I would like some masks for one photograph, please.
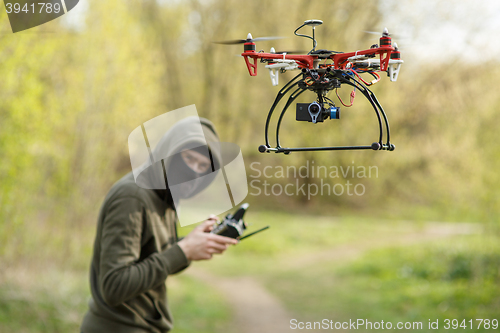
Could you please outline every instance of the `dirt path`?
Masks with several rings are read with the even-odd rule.
[[[213,275],[204,270],[195,267],[191,267],[188,274],[218,289],[224,294],[231,305],[234,313],[234,318],[231,327],[235,332],[242,333],[265,333],[270,332],[274,333],[289,332],[289,322],[292,317],[284,308],[276,298],[270,294],[258,283],[253,278],[249,277],[225,278]]]
[[[246,277],[230,278],[215,276],[204,270],[197,267],[191,267],[186,273],[218,289],[226,296],[234,311],[234,318],[231,326],[237,333],[270,333],[295,332],[290,327],[290,320],[294,317],[286,311],[280,301],[273,296],[266,290],[252,277]],[[481,231],[476,225],[461,223],[430,223],[423,231],[403,235],[397,238],[393,237],[379,238],[371,240],[366,240],[325,250],[321,252],[307,255],[279,264],[291,269],[301,267],[317,262],[343,261],[356,259],[368,250],[382,247],[388,244],[400,246],[458,235],[473,234]]]

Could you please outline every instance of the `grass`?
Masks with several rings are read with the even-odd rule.
[[[427,325],[429,320],[441,322],[440,331],[444,331],[444,320],[497,319],[500,312],[500,239],[497,229],[489,229],[484,233],[476,233],[489,226],[479,224],[465,225],[470,234],[431,238],[432,232],[410,244],[405,244],[405,239],[411,239],[413,235],[422,235],[429,228],[443,230],[465,226],[451,223],[430,223],[347,217],[337,218],[262,212],[249,213],[246,221],[258,221],[253,228],[271,224],[272,228],[258,236],[251,238],[228,250],[226,254],[209,262],[200,263],[205,269],[224,276],[250,275],[265,284],[268,290],[280,299],[290,312],[306,321],[319,321],[325,318],[344,320],[363,318],[374,321],[409,322],[420,321]],[[332,249],[342,247],[361,248],[362,257],[352,260],[352,258],[333,260],[322,257],[315,261],[314,253],[320,255]],[[302,257],[308,257],[312,260],[298,267],[292,263]]]
[[[169,303],[174,319],[174,333],[180,333],[203,332],[228,332],[232,314],[231,309],[226,300],[215,290],[210,286],[182,274],[168,279],[167,285],[169,294]]]
[[[299,318],[312,321],[330,318],[339,321],[362,318],[374,321],[409,322],[420,321],[427,325],[429,320],[439,320],[442,324],[438,332],[448,331],[443,328],[444,319],[470,320],[490,318],[499,320],[500,306],[500,238],[496,236],[462,236],[444,240],[428,242],[422,244],[403,247],[391,247],[374,250],[353,262],[339,264],[331,263],[314,264],[299,270],[283,271],[268,278],[266,284]]]
[[[262,283],[300,321],[317,321],[326,318],[337,320],[364,318],[376,321],[420,321],[454,319],[498,318],[500,311],[500,235],[494,228],[486,233],[455,236],[430,240],[421,239],[411,245],[401,241],[437,225],[450,227],[455,225],[350,217],[326,217],[249,210],[246,220],[252,224],[250,230],[271,224],[270,229],[231,248],[222,256],[216,256],[213,260],[194,264],[214,274],[227,277],[250,276]],[[49,243],[38,244],[35,238],[28,240],[34,248],[48,247],[44,252],[25,253],[17,265],[7,264],[0,273],[0,332],[77,332],[89,298],[87,270],[82,263],[89,262],[93,234],[78,240],[79,244],[89,244],[87,248],[70,249],[71,262],[57,262],[44,257],[44,253],[52,253],[57,250]],[[231,329],[232,309],[217,290],[187,275],[180,274],[167,279],[169,303],[173,313],[175,324],[174,332],[226,332]],[[359,255],[343,258],[329,259],[329,252],[339,248],[359,250]],[[179,228],[181,234],[187,234],[194,226]],[[31,232],[24,237],[36,237],[37,232]]]
[[[0,332],[20,332],[24,333],[39,332],[78,332],[83,314],[87,309],[88,287],[86,275],[70,271],[63,271],[56,267],[33,267],[29,269],[18,267],[6,267],[8,273],[4,273],[0,282]]]
[[[424,224],[401,221],[377,220],[365,218],[347,217],[332,217],[269,212],[261,212],[249,211],[244,219],[253,225],[248,227],[249,232],[267,225],[271,225],[271,228],[259,234],[244,240],[239,244],[231,248],[221,257],[216,257],[208,262],[201,262],[197,264],[213,272],[227,276],[256,275],[267,274],[280,268],[279,262],[289,262],[291,257],[300,256],[321,252],[325,249],[369,239],[376,239],[382,237],[395,237],[420,231],[424,228]],[[179,233],[184,236],[195,226],[180,228]]]

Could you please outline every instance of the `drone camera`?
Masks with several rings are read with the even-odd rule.
[[[323,122],[326,118],[335,119],[340,119],[340,107],[333,106],[327,109],[324,108],[321,104],[317,102],[311,103],[297,103],[296,108],[296,121],[306,121],[315,123],[319,122]]]
[[[317,102],[312,102],[314,103],[309,104],[308,108],[308,112],[311,118],[313,123],[316,123],[318,118],[318,117],[322,118],[321,116],[323,115],[322,108]]]

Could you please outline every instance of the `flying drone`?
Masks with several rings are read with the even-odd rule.
[[[389,77],[390,81],[396,81],[403,61],[396,43],[392,46],[391,37],[386,27],[379,40],[379,45],[375,44],[368,49],[347,53],[322,49],[316,49],[315,28],[323,23],[321,20],[307,20],[293,32],[296,36],[308,38],[313,41],[313,48],[306,54],[297,54],[285,51],[278,52],[272,47],[269,53],[262,51],[257,51],[255,42],[276,39],[282,37],[267,37],[255,38],[249,33],[246,39],[218,42],[222,44],[244,44],[244,51],[241,55],[245,61],[250,76],[257,76],[257,62],[265,63],[274,86],[278,85],[280,73],[297,70],[301,71],[285,85],[278,93],[268,113],[265,128],[265,145],[259,146],[259,153],[272,152],[288,154],[295,151],[356,150],[368,149],[393,151],[395,147],[390,141],[390,130],[387,116],[377,99],[368,87],[380,81],[379,72],[386,72]],[[309,103],[296,103],[296,120],[311,122],[315,124],[321,123],[328,119],[340,119],[340,108],[326,95],[334,89],[341,104],[347,107],[353,106],[356,90],[360,91],[369,101],[377,116],[379,131],[379,136],[377,141],[369,145],[321,147],[306,147],[286,148],[281,145],[279,135],[281,123],[288,108],[299,95],[306,91],[311,91],[317,95],[316,101]],[[273,114],[278,104],[286,95],[290,95],[279,116],[276,129],[276,147],[271,147],[269,140],[269,125]],[[349,103],[345,103],[339,96],[337,91],[343,84],[353,87]],[[312,36],[296,33],[305,26],[312,26]],[[369,74],[373,79],[367,82],[363,77]],[[386,141],[382,141],[385,127]]]

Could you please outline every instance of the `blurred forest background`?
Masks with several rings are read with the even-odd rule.
[[[77,5],[83,7],[78,20],[60,19],[22,33],[12,34],[5,11],[0,11],[0,235],[1,278],[0,283],[0,326],[13,331],[71,331],[77,328],[88,299],[87,273],[99,206],[112,183],[131,170],[127,144],[128,135],[136,127],[155,116],[194,103],[200,115],[214,121],[223,140],[240,144],[248,167],[253,162],[275,166],[304,166],[308,160],[324,166],[378,166],[378,177],[361,180],[367,189],[363,196],[317,196],[310,200],[303,196],[248,196],[257,217],[287,231],[260,238],[266,245],[255,241],[234,255],[248,256],[248,275],[257,270],[258,255],[288,251],[299,243],[309,250],[313,247],[296,240],[301,226],[313,232],[320,222],[334,235],[343,230],[348,235],[339,242],[363,239],[351,235],[362,226],[370,230],[380,222],[380,233],[393,229],[393,221],[435,221],[464,222],[477,226],[482,234],[437,261],[414,279],[449,280],[451,272],[437,272],[445,265],[459,269],[460,289],[488,282],[493,286],[500,281],[498,238],[500,207],[500,157],[498,145],[500,96],[495,91],[500,72],[496,60],[467,49],[466,42],[478,43],[473,34],[480,19],[464,10],[462,23],[471,27],[461,53],[443,53],[443,49],[412,45],[427,22],[403,19],[417,1],[279,1],[202,0],[179,1],[85,0]],[[264,120],[278,90],[295,73],[282,74],[279,87],[272,87],[267,70],[260,64],[258,77],[250,77],[240,56],[242,45],[226,46],[211,42],[253,36],[284,36],[290,38],[257,44],[257,49],[310,49],[310,40],[294,37],[293,32],[305,19],[322,19],[325,23],[316,29],[319,48],[348,52],[378,44],[378,37],[363,31],[380,31],[387,26],[402,50],[403,65],[397,83],[384,76],[373,89],[389,117],[394,152],[355,152],[293,153],[288,156],[257,153],[257,147],[264,142]],[[377,137],[376,117],[360,93],[351,109],[343,108],[342,119],[317,125],[296,123],[292,107],[282,127],[284,146],[371,144]],[[294,275],[296,283],[306,287],[308,278],[295,275],[291,267],[279,272],[271,271],[263,283],[294,311],[307,314],[307,286],[294,301],[277,281]],[[452,247],[437,245],[404,258],[404,254],[380,267],[408,267],[410,260],[420,263]],[[359,262],[336,271],[339,276],[360,275],[376,279],[388,276]],[[494,287],[470,304],[498,310],[498,287]],[[27,312],[35,324],[13,323]],[[445,10],[433,12],[445,22],[452,15]],[[298,102],[313,102],[314,95],[303,94]],[[183,279],[187,296],[194,281]],[[398,40],[397,27],[403,27],[407,35]],[[194,305],[178,300],[188,313]],[[341,229],[329,229],[325,216]],[[197,313],[197,320],[218,314]],[[346,88],[339,93],[347,100],[350,90]],[[389,316],[397,303],[386,305]],[[380,254],[377,258],[393,257],[393,252]],[[308,177],[299,182],[319,182]],[[229,316],[219,313],[222,323]],[[308,313],[318,313],[313,305]],[[331,181],[346,182],[349,177]],[[491,244],[486,250],[478,244]],[[334,273],[318,272],[322,277]]]

